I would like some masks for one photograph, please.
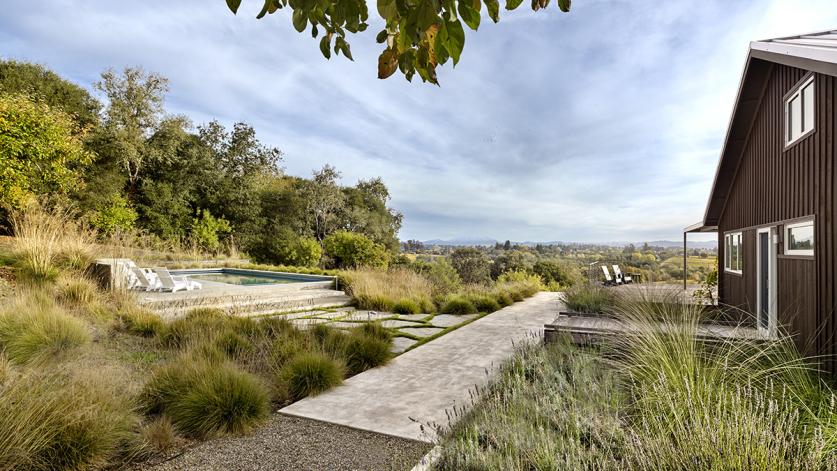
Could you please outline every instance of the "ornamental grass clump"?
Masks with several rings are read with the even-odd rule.
[[[285,389],[290,400],[297,400],[312,395],[318,394],[342,383],[345,372],[344,365],[323,353],[313,352],[303,352],[294,356],[286,363],[277,376],[276,381],[278,382],[277,389]]]
[[[266,418],[269,412],[269,398],[267,388],[257,377],[241,370],[230,362],[219,363],[194,356],[184,356],[157,370],[146,385],[141,396],[143,407],[148,413],[163,414],[169,418],[176,429],[189,436],[200,438],[231,434],[245,434]]]
[[[356,328],[345,337],[340,354],[345,362],[348,374],[353,375],[387,363],[392,356],[390,350],[392,344],[390,335],[383,329],[368,328],[364,326]]]
[[[443,300],[440,308],[440,312],[446,314],[469,314],[476,313],[477,310],[473,303],[466,297],[460,294],[447,295]]]
[[[564,302],[567,308],[571,311],[582,313],[592,313],[606,314],[611,313],[615,307],[616,303],[616,296],[613,289],[606,287],[589,283],[574,286],[566,291]]]
[[[9,360],[19,364],[23,364],[51,359],[90,342],[90,333],[87,325],[82,320],[62,312],[44,292],[19,293],[14,302],[0,311],[0,349]]]
[[[407,313],[418,313],[433,307],[431,300],[433,295],[433,286],[424,276],[411,270],[400,268],[388,270],[377,270],[367,269],[347,270],[340,273],[340,283],[348,295],[352,296],[355,304],[359,309],[370,309],[391,312],[395,309],[396,305]]]

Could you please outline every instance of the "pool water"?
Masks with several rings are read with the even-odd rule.
[[[201,281],[207,281],[237,285],[244,285],[242,286],[255,285],[282,284],[294,283],[302,281],[293,279],[267,276],[249,275],[226,273],[208,273],[204,274],[188,275],[190,279]]]

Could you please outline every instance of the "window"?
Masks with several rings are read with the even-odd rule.
[[[737,232],[735,233],[729,233],[725,235],[724,244],[724,267],[726,272],[742,273],[742,256],[741,252],[742,248],[742,232]]]
[[[806,135],[814,129],[814,77],[812,76],[806,80],[789,95],[785,102],[785,139],[786,145],[793,143]]]
[[[814,256],[814,224],[813,220],[807,221],[791,224],[785,226],[785,249],[784,251],[786,255],[793,255]]]

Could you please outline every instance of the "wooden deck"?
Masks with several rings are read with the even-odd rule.
[[[545,341],[553,340],[561,333],[570,334],[574,343],[581,344],[596,344],[618,335],[624,335],[628,333],[636,333],[639,329],[635,326],[611,317],[599,316],[576,316],[560,315],[551,323],[544,325]],[[697,338],[708,341],[716,341],[732,339],[760,340],[765,338],[755,328],[742,326],[732,326],[712,324],[704,324],[698,327]],[[665,327],[660,323],[660,330]]]

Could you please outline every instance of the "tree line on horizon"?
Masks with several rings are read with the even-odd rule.
[[[340,264],[340,253],[361,251],[370,265],[382,265],[398,251],[402,215],[388,206],[390,191],[380,178],[362,179],[352,186],[340,186],[340,171],[327,164],[306,179],[285,174],[281,166],[284,156],[280,149],[261,143],[253,126],[240,121],[228,127],[215,120],[195,126],[187,116],[168,113],[164,105],[169,81],[163,76],[130,66],[121,71],[106,70],[92,87],[102,95],[102,102],[85,88],[37,64],[6,60],[0,62],[0,224],[9,232],[12,215],[36,201],[70,205],[104,236],[135,231],[157,242],[186,246],[191,245],[210,253],[239,249],[260,262],[312,266],[319,263],[325,246],[328,266]]]

